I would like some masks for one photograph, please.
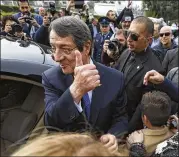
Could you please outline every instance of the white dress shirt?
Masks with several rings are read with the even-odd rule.
[[[83,111],[81,104],[81,100],[79,103],[80,104],[78,104],[74,102],[75,104],[75,105],[80,113]],[[88,92],[88,94],[90,102],[91,104],[92,96],[92,90]],[[93,64],[93,62],[91,58],[90,59],[90,64]]]

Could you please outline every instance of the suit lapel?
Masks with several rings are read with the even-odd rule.
[[[127,50],[122,53],[127,56],[123,58],[125,58],[124,60],[120,60],[120,62],[119,65],[120,63],[119,70],[122,72],[127,61],[130,56],[130,54],[131,52]],[[120,57],[122,58],[124,57]]]
[[[125,84],[127,85],[132,78],[142,69],[143,69],[143,65],[140,61],[139,59],[136,59],[135,63],[134,64],[133,66],[132,64],[130,71],[128,71],[127,76],[125,80]]]
[[[102,85],[100,87],[96,87],[93,91],[92,96],[91,106],[90,115],[90,124],[91,122],[94,126],[95,125],[97,118],[99,114],[99,111],[103,104],[104,104],[103,101],[103,94],[105,90],[105,87],[103,86],[105,81],[104,80],[103,74],[104,76],[104,74],[100,67],[100,65],[98,63],[94,62],[94,65],[95,63],[97,69],[99,72],[100,77],[100,81]]]
[[[125,84],[127,85],[132,78],[139,72],[143,69],[144,66],[142,65],[148,60],[148,56],[150,53],[154,53],[152,52],[151,51],[150,47],[147,47],[146,51],[145,49],[145,54],[141,57],[140,58],[136,57],[135,60],[134,66],[133,64],[130,70],[127,75],[126,79],[125,80]]]

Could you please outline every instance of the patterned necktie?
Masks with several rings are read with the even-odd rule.
[[[91,104],[88,93],[86,93],[83,97],[84,104],[84,108],[87,119],[89,120],[90,112],[90,106]]]

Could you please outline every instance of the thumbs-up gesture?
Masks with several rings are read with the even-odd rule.
[[[81,53],[77,50],[75,51],[76,57],[76,66],[74,70],[74,81],[70,87],[70,91],[75,102],[78,103],[79,103],[84,94],[90,91],[95,89],[96,87],[100,85],[100,77],[95,65],[93,64],[85,64],[83,65],[82,57]]]

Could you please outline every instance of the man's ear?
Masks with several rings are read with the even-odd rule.
[[[146,115],[142,115],[142,120],[145,125],[148,123],[148,119]]]
[[[91,48],[91,41],[89,39],[84,45],[84,53],[86,53],[87,57],[89,55]]]

